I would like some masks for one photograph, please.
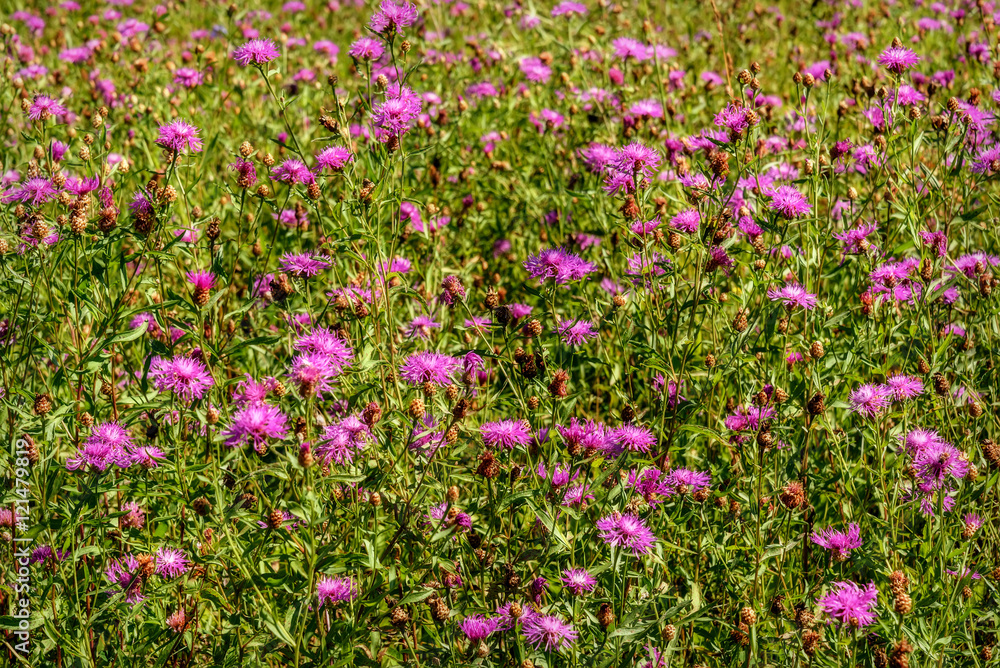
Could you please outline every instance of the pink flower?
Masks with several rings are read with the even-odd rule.
[[[253,39],[234,50],[233,55],[234,60],[242,66],[245,67],[252,64],[259,66],[272,61],[278,58],[280,53],[275,43],[270,39]]]
[[[657,540],[653,533],[640,518],[630,514],[621,514],[616,512],[597,521],[596,525],[601,539],[609,545],[629,550],[637,557],[648,553]]]
[[[351,577],[323,577],[318,580],[317,585],[317,597],[320,609],[326,604],[334,604],[345,601],[351,601],[357,598],[359,594],[359,589],[357,584]]]
[[[202,148],[202,142],[198,135],[199,129],[179,119],[159,128],[159,136],[155,143],[169,150],[179,153],[189,150],[193,152],[200,152]]]
[[[817,601],[820,608],[839,624],[853,628],[864,628],[874,623],[877,617],[876,609],[878,592],[873,582],[862,587],[850,581],[833,583],[830,593]]]
[[[828,528],[818,532],[814,532],[811,536],[812,542],[824,548],[834,552],[834,558],[838,561],[846,561],[850,556],[850,550],[861,548],[862,542],[858,523],[850,523],[847,532],[841,532]]]
[[[811,310],[817,303],[816,295],[809,293],[801,286],[797,284],[788,284],[779,289],[775,288],[771,288],[767,292],[768,297],[773,301],[780,301],[790,310],[797,307],[807,310]]]
[[[407,27],[415,23],[418,17],[418,12],[414,5],[403,0],[383,0],[379,8],[372,17],[368,26],[375,32],[381,34],[402,34],[402,28]]]

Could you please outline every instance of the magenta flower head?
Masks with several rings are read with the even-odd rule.
[[[811,538],[813,543],[833,552],[836,561],[846,561],[850,556],[850,551],[861,547],[862,543],[858,523],[850,523],[847,532],[836,531],[829,527],[821,531],[812,533]]]
[[[44,121],[53,116],[58,117],[66,115],[68,111],[65,107],[55,100],[49,97],[42,95],[36,95],[27,113],[30,120],[40,120]]]
[[[890,392],[892,399],[896,401],[902,401],[914,398],[923,393],[924,389],[922,381],[918,378],[901,374],[897,374],[887,379],[885,386]]]
[[[648,452],[657,442],[655,435],[649,429],[636,425],[624,425],[611,430],[608,442],[605,447],[606,455],[617,456],[626,450],[633,452]]]
[[[805,196],[794,187],[785,185],[777,188],[766,189],[765,193],[771,200],[768,205],[769,209],[785,219],[793,219],[808,214],[811,210],[811,206]]]
[[[480,641],[484,640],[492,634],[497,628],[500,621],[496,618],[478,614],[467,616],[459,625],[459,628],[470,641]]]
[[[256,183],[257,177],[255,166],[253,162],[239,158],[234,162],[229,164],[229,169],[236,173],[237,184],[242,188],[250,188]]]
[[[376,129],[376,137],[380,143],[388,143],[406,133],[420,114],[424,101],[407,86],[392,82],[386,90],[385,95],[385,101],[372,107],[372,122]]]
[[[66,465],[68,470],[77,470],[81,468],[88,468],[102,472],[114,465],[127,469],[133,462],[132,453],[135,447],[128,429],[115,422],[97,424],[92,427],[91,434],[83,443],[75,454],[68,459]]]
[[[889,71],[898,75],[913,67],[920,61],[920,57],[914,52],[900,45],[901,46],[891,46],[885,49],[878,57],[878,62]]]
[[[359,595],[359,587],[351,577],[321,577],[317,583],[317,596],[320,609],[326,604],[334,604],[346,601],[354,601]]]
[[[417,386],[429,382],[444,386],[451,384],[453,375],[462,367],[462,362],[456,358],[443,354],[431,352],[421,352],[410,355],[400,368],[400,377],[412,385]]]
[[[326,147],[316,154],[316,160],[319,169],[334,172],[339,172],[343,170],[346,165],[354,160],[354,157],[346,147],[333,145]]]
[[[860,386],[852,392],[849,399],[852,411],[868,419],[872,418],[880,414],[888,406],[891,392],[885,385],[866,384]]]
[[[593,330],[594,324],[588,320],[562,320],[555,328],[564,343],[570,346],[580,346],[597,337],[598,333]]]
[[[271,176],[275,180],[287,183],[290,185],[300,184],[307,185],[314,183],[315,179],[313,174],[304,163],[297,159],[292,158],[286,160],[272,170]]]
[[[295,254],[287,253],[282,256],[280,263],[281,270],[299,278],[307,278],[317,275],[330,266],[328,261],[320,256],[309,253]]]
[[[561,580],[565,588],[572,594],[578,596],[586,592],[593,591],[596,585],[596,579],[585,569],[575,569],[571,568],[563,571]]]
[[[580,280],[596,270],[595,266],[561,248],[554,248],[541,250],[537,255],[531,256],[524,262],[524,267],[533,278],[538,278],[544,281],[551,279],[558,285]]]
[[[233,54],[233,59],[243,67],[251,65],[261,66],[278,58],[280,53],[275,43],[270,39],[252,39],[234,50]]]
[[[156,568],[156,572],[162,577],[172,579],[189,572],[189,564],[185,554],[182,550],[173,548],[161,548],[157,551],[155,560]]]
[[[402,34],[402,28],[410,26],[417,21],[418,15],[416,6],[403,0],[383,0],[379,8],[372,17],[369,23],[369,27],[373,32],[385,35]]]
[[[155,357],[150,365],[149,374],[150,379],[157,390],[172,392],[184,401],[189,402],[203,397],[205,392],[215,383],[207,368],[202,361],[193,357],[177,357],[170,359]]]
[[[484,443],[491,448],[498,447],[506,449],[512,449],[519,445],[526,446],[531,442],[531,432],[524,420],[501,420],[499,421],[485,423],[481,425],[480,430]]]
[[[572,0],[564,0],[554,6],[550,13],[552,17],[577,15],[582,16],[586,15],[588,12],[586,5]]]
[[[380,40],[369,37],[361,37],[352,43],[349,51],[349,55],[357,60],[366,61],[371,61],[380,59],[384,52],[384,48]]]
[[[187,275],[188,281],[194,286],[194,301],[199,306],[204,306],[208,302],[211,289],[214,287],[216,278],[212,272],[189,272]]]
[[[241,447],[248,444],[252,444],[255,450],[260,454],[266,453],[268,440],[283,439],[288,433],[286,416],[276,407],[262,403],[249,405],[234,414],[231,425],[225,432],[227,438],[226,445],[230,447]]]
[[[874,623],[877,617],[876,611],[878,591],[873,582],[863,586],[850,581],[833,583],[831,590],[827,595],[817,601],[818,605],[835,623],[852,628],[864,628]]]
[[[198,136],[199,129],[183,121],[177,120],[159,128],[159,136],[156,143],[164,148],[177,153],[182,153],[188,150],[199,153],[202,149],[202,141]]]
[[[526,641],[538,649],[544,649],[549,652],[562,650],[568,648],[579,635],[571,625],[565,622],[559,617],[555,615],[532,615],[526,619],[522,615],[522,634]]]
[[[815,294],[809,293],[800,285],[795,284],[788,284],[780,288],[772,288],[767,291],[767,296],[773,301],[781,301],[789,311],[797,307],[807,310],[811,310],[817,304],[817,298]]]
[[[635,557],[649,553],[657,538],[641,518],[634,515],[615,512],[610,515],[598,520],[596,524],[600,537],[606,544],[631,551]]]

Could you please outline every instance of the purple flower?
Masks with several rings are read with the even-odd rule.
[[[359,589],[357,583],[350,577],[322,577],[317,581],[316,591],[320,609],[326,604],[334,604],[345,601],[351,601],[356,599],[359,594]]]
[[[382,143],[387,143],[407,132],[420,113],[423,102],[408,86],[393,83],[386,89],[385,99],[382,103],[375,105],[372,110],[372,122],[376,129],[376,138]]]
[[[896,401],[901,401],[914,398],[923,393],[924,389],[922,381],[918,378],[900,374],[888,377],[885,386],[890,392],[891,397]]]
[[[711,483],[711,477],[709,473],[698,471],[694,471],[684,468],[677,468],[670,471],[665,480],[666,484],[673,488],[678,492],[682,494],[689,492],[693,493],[703,489],[709,488]]]
[[[612,43],[615,53],[615,57],[624,60],[632,58],[639,63],[651,57],[650,49],[644,44],[636,39],[625,37],[615,38]]]
[[[805,196],[792,186],[785,185],[777,188],[771,188],[765,189],[765,194],[772,199],[768,205],[769,209],[786,219],[792,219],[810,213],[811,207]]]
[[[272,170],[271,175],[273,179],[293,185],[298,184],[308,185],[315,182],[315,177],[305,164],[297,159],[291,158],[286,160]]]
[[[444,386],[451,384],[453,375],[461,368],[462,362],[455,357],[433,352],[420,352],[410,355],[400,368],[400,377],[412,385],[417,386],[429,382]]]
[[[134,446],[130,433],[127,429],[116,422],[99,423],[91,428],[91,434],[84,442],[73,456],[68,459],[66,465],[68,470],[77,470],[84,467],[88,467],[102,472],[114,465],[127,469],[133,462],[132,454]]]
[[[287,253],[282,256],[280,263],[281,270],[297,277],[311,277],[318,274],[330,266],[327,260],[317,255],[309,253],[295,254]]]
[[[202,148],[202,142],[198,135],[199,129],[179,119],[159,128],[159,136],[155,143],[169,150],[179,153],[189,150],[193,152],[200,152]]]
[[[336,370],[327,356],[320,353],[305,353],[294,356],[288,374],[292,381],[299,385],[301,396],[306,397],[315,395],[322,398],[323,394],[332,392],[334,388],[333,381],[337,374]]]
[[[574,595],[579,596],[586,592],[593,591],[596,585],[596,579],[585,569],[579,569],[571,568],[563,571],[561,580],[565,588]]]
[[[863,628],[869,626],[875,622],[877,615],[875,610],[877,603],[878,590],[873,582],[862,587],[853,582],[834,582],[831,589],[827,595],[816,602],[834,621],[842,625],[854,628]]]
[[[519,68],[526,78],[530,81],[537,83],[546,83],[550,79],[552,70],[537,57],[527,57],[519,60]]]
[[[578,15],[582,16],[587,14],[588,10],[584,4],[570,0],[564,0],[553,7],[551,11],[551,16],[555,17],[567,15]]]
[[[594,265],[561,248],[554,248],[541,250],[537,255],[531,256],[523,263],[530,276],[544,280],[552,279],[557,284],[563,284],[573,281],[580,280],[597,269]]]
[[[573,346],[579,346],[597,337],[598,333],[593,330],[594,325],[591,321],[585,320],[562,320],[556,327],[554,331],[558,332],[562,340],[566,345]]]
[[[791,310],[797,307],[807,310],[811,310],[816,305],[817,301],[816,295],[807,292],[801,285],[795,284],[787,284],[779,289],[777,288],[772,288],[767,291],[767,296],[773,301],[781,301],[787,309]]]
[[[951,444],[940,440],[936,440],[928,443],[919,449],[913,457],[913,466],[917,475],[923,482],[926,491],[944,488],[952,479],[959,480],[965,477],[969,470],[969,463],[963,456],[961,451]]]
[[[610,515],[598,520],[596,524],[600,537],[606,544],[624,549],[630,550],[636,557],[648,553],[656,541],[656,537],[640,517],[629,514],[622,514],[615,512]]]
[[[178,68],[174,73],[174,83],[189,88],[194,88],[203,83],[203,77],[202,73],[195,69],[191,68]]]
[[[44,95],[36,95],[27,113],[30,120],[46,120],[53,116],[58,117],[68,115],[68,110],[57,101]]]
[[[229,169],[237,173],[237,184],[242,188],[251,188],[256,182],[257,178],[255,165],[250,161],[239,158],[234,162],[229,164]]]
[[[249,405],[234,414],[230,426],[224,433],[228,438],[225,444],[230,447],[241,447],[250,443],[258,453],[264,454],[269,439],[284,439],[288,432],[286,416],[276,407],[262,403]]]
[[[41,177],[35,177],[27,180],[17,188],[3,195],[2,199],[4,202],[13,201],[29,202],[32,206],[38,206],[47,202],[56,196],[56,191],[49,180]]]
[[[914,52],[902,46],[890,46],[881,53],[878,58],[878,62],[891,72],[898,75],[910,68],[914,66],[920,61],[920,57]]]
[[[355,415],[350,415],[337,422],[325,427],[322,439],[316,449],[316,454],[327,464],[334,462],[339,465],[352,463],[355,454],[365,448],[372,440],[371,433],[367,425]]]
[[[850,400],[851,410],[865,418],[872,418],[880,414],[889,404],[890,390],[884,385],[866,384],[859,387],[850,394]]]
[[[834,552],[834,558],[838,561],[846,561],[850,556],[850,550],[861,548],[862,542],[858,523],[850,523],[847,532],[836,531],[829,527],[819,532],[814,532],[811,536],[812,542],[826,549]]]
[[[568,648],[577,638],[578,634],[571,625],[563,621],[560,617],[553,615],[532,615],[526,619],[522,616],[522,634],[527,642],[531,644],[537,649],[543,648],[547,651],[557,651]]]
[[[361,37],[351,44],[349,51],[349,55],[358,60],[378,60],[384,54],[384,48],[380,40],[369,37]]]
[[[126,602],[135,604],[141,602],[145,597],[142,592],[143,579],[140,575],[140,563],[134,556],[128,555],[123,561],[113,560],[105,571],[105,578],[114,584],[119,593],[123,594]]]
[[[161,548],[156,552],[156,572],[162,577],[173,579],[188,572],[189,568],[189,564],[185,554],[182,550],[171,548]]]
[[[499,447],[507,449],[512,449],[519,445],[525,446],[531,442],[531,432],[524,420],[501,420],[482,424],[480,428],[481,435],[485,444],[489,447]]]
[[[245,67],[252,64],[259,66],[272,61],[278,58],[280,53],[275,43],[270,39],[252,39],[234,50],[233,55],[234,60],[242,66]]]
[[[619,149],[614,165],[615,169],[629,176],[638,176],[649,178],[653,175],[661,160],[660,154],[654,149],[637,142],[633,142]]]
[[[464,633],[467,638],[472,641],[480,641],[484,640],[497,630],[499,623],[498,618],[477,614],[467,616],[459,625],[460,630]]]
[[[649,429],[636,425],[624,425],[610,431],[608,442],[605,448],[606,453],[612,456],[617,456],[626,450],[647,453],[657,442],[656,438]]]
[[[379,9],[372,17],[368,26],[376,33],[388,35],[393,33],[402,34],[402,28],[407,27],[415,23],[418,17],[418,12],[414,5],[403,0],[398,1],[392,0],[382,0]]]
[[[171,391],[184,401],[188,402],[202,398],[207,390],[215,383],[204,362],[193,357],[176,357],[170,360],[155,356],[150,366],[149,377],[156,389],[160,391]]]
[[[311,333],[304,335],[294,342],[295,349],[306,353],[314,353],[321,354],[327,357],[334,369],[335,374],[339,375],[347,367],[351,366],[353,359],[353,351],[345,341],[331,330],[323,328],[316,328]]]
[[[700,215],[697,209],[692,208],[680,212],[673,217],[668,225],[673,228],[691,234],[697,232],[700,222]]]
[[[324,169],[334,172],[338,172],[342,171],[346,164],[353,161],[354,157],[346,147],[338,146],[328,146],[315,155],[319,169]]]

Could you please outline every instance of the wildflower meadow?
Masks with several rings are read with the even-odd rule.
[[[0,665],[51,667],[475,666],[521,668],[934,668],[999,666],[1000,564],[1000,301],[1000,6],[993,0],[670,1],[295,0],[238,5],[212,0],[3,0],[0,4],[0,461]]]

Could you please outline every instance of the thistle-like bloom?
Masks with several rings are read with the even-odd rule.
[[[402,29],[416,23],[418,15],[415,5],[402,0],[382,0],[379,9],[372,17],[368,26],[376,33],[388,35],[393,33],[402,35]]]
[[[780,301],[790,310],[798,307],[807,310],[811,310],[817,304],[817,295],[809,293],[801,285],[795,284],[787,284],[779,289],[777,288],[772,288],[767,291],[767,296],[773,301]]]
[[[598,333],[593,330],[594,324],[588,320],[562,320],[556,327],[554,331],[558,332],[562,340],[566,345],[573,346],[580,346],[597,337]]]
[[[613,40],[612,44],[614,48],[615,57],[624,60],[631,58],[638,62],[641,62],[651,57],[651,51],[648,46],[636,39],[625,37],[621,37]]]
[[[317,583],[316,591],[320,609],[326,604],[335,604],[341,602],[355,600],[359,594],[359,589],[357,583],[350,577],[338,576],[336,577],[321,577]]]
[[[368,61],[378,60],[384,54],[384,48],[380,40],[369,37],[361,37],[352,43],[349,51],[349,55],[357,60]]]
[[[65,107],[55,100],[49,97],[42,95],[36,95],[27,113],[30,120],[46,120],[51,117],[65,116],[69,112]]]
[[[288,432],[286,417],[279,408],[264,403],[248,405],[233,415],[231,426],[224,432],[227,437],[226,445],[230,447],[240,447],[251,443],[257,452],[265,452],[269,440],[276,439],[284,439]]]
[[[767,208],[788,220],[807,214],[811,211],[811,206],[804,195],[792,186],[785,185],[776,188],[765,189],[765,194],[771,198]]]
[[[382,143],[387,143],[407,132],[419,115],[423,104],[422,99],[408,87],[393,82],[386,90],[385,99],[382,103],[375,105],[372,110],[372,122],[376,129],[376,138]]]
[[[571,569],[564,569],[561,579],[564,587],[572,594],[578,596],[586,592],[592,592],[596,585],[596,579],[585,569]]]
[[[512,449],[519,445],[526,446],[531,442],[531,432],[524,420],[501,420],[482,424],[480,430],[484,443],[489,447],[499,447],[507,449]]]
[[[694,471],[684,468],[677,468],[671,470],[664,480],[665,484],[669,486],[681,494],[697,492],[702,489],[708,489],[711,485],[711,477],[709,473],[698,471]]]
[[[543,249],[538,255],[530,256],[524,263],[524,267],[532,277],[544,280],[552,279],[556,284],[563,284],[573,281],[580,280],[597,269],[594,265],[561,248]]]
[[[923,482],[924,491],[939,489],[949,486],[950,482],[960,480],[966,476],[969,470],[969,463],[962,455],[961,451],[951,444],[940,440],[936,440],[926,444],[917,451],[913,459],[913,466],[918,476]]]
[[[125,601],[133,604],[143,601],[145,597],[142,592],[142,585],[144,580],[140,572],[142,568],[139,561],[133,555],[129,555],[123,560],[113,560],[105,571],[105,578],[114,584],[119,593],[123,594]],[[147,559],[152,559],[150,555],[146,555]]]
[[[850,581],[833,583],[831,590],[827,595],[816,602],[835,622],[853,628],[864,628],[874,623],[877,617],[876,611],[878,591],[873,582],[863,586]]]
[[[459,625],[459,628],[470,641],[479,641],[484,640],[492,634],[497,628],[500,621],[496,618],[478,614],[467,616]]]
[[[57,194],[57,192],[49,180],[41,177],[29,178],[17,188],[3,195],[1,199],[5,202],[12,201],[19,201],[28,203],[34,206],[38,206],[53,199]]]
[[[851,393],[849,400],[853,411],[868,419],[872,418],[880,414],[889,405],[890,392],[886,386],[874,384],[866,384],[859,387]]]
[[[624,425],[611,430],[605,450],[610,456],[617,456],[626,450],[647,453],[657,442],[656,438],[649,429],[636,425]]]
[[[91,434],[83,443],[75,454],[68,459],[66,465],[68,470],[75,470],[86,467],[103,472],[115,464],[121,468],[128,468],[133,462],[132,454],[134,446],[130,433],[126,428],[115,422],[99,423],[92,427]]]
[[[339,465],[352,463],[356,453],[361,451],[371,443],[372,437],[368,426],[355,415],[350,415],[337,422],[325,427],[322,439],[316,448],[316,453],[326,465],[334,462]]]
[[[189,564],[185,554],[182,550],[173,548],[161,548],[157,550],[155,562],[156,564],[156,572],[162,577],[172,579],[189,572]]]
[[[661,160],[660,154],[654,149],[637,142],[632,142],[618,150],[614,165],[616,170],[629,176],[636,176],[648,178],[653,175]]]
[[[813,543],[833,552],[836,561],[846,561],[850,556],[850,551],[861,547],[862,542],[858,523],[850,523],[847,532],[836,531],[830,527],[812,534],[811,539]]]
[[[188,272],[187,278],[194,288],[197,294],[199,292],[208,292],[214,287],[216,278],[214,274],[210,272]]]
[[[452,381],[452,377],[462,366],[462,362],[455,357],[433,352],[420,352],[410,355],[400,368],[400,377],[415,387],[429,381],[438,385],[449,385]]]
[[[673,217],[670,222],[670,227],[674,228],[686,233],[691,234],[697,232],[700,224],[700,215],[697,209],[692,208],[680,212]]]
[[[287,253],[282,256],[280,263],[281,270],[297,277],[302,278],[315,276],[330,266],[329,262],[320,256],[310,253],[295,254]]]
[[[304,353],[294,356],[289,369],[289,377],[300,389],[301,396],[308,397],[315,395],[321,398],[324,393],[329,393],[333,391],[333,379],[337,375],[327,356],[319,353]]]
[[[295,349],[306,353],[318,353],[326,356],[334,368],[335,376],[339,374],[353,363],[353,352],[346,342],[332,331],[324,328],[316,328],[311,333],[304,335],[294,342]]]
[[[159,136],[155,143],[177,153],[182,153],[188,150],[199,153],[202,149],[202,141],[198,136],[199,129],[183,121],[177,120],[159,128]]]
[[[562,650],[568,648],[577,639],[578,634],[571,625],[565,622],[559,617],[555,615],[533,615],[529,618],[522,621],[522,634],[526,641],[538,649],[544,649],[549,652]]]
[[[641,518],[634,515],[615,513],[598,520],[596,524],[600,537],[606,544],[629,550],[637,557],[648,553],[656,541],[656,537]]]
[[[174,73],[174,83],[189,88],[194,88],[203,83],[203,74],[198,70],[191,68],[178,68]]]
[[[273,179],[293,185],[298,184],[308,185],[314,183],[315,177],[305,164],[297,159],[291,158],[286,160],[272,170],[271,175]]]
[[[563,1],[554,6],[550,13],[552,17],[576,15],[583,16],[588,13],[587,7],[583,4],[572,0],[563,0]]]
[[[160,391],[170,391],[186,402],[202,398],[207,390],[215,383],[204,362],[193,357],[177,357],[170,359],[155,357],[150,366],[149,377],[156,389]]]
[[[918,63],[921,59],[915,52],[902,46],[890,46],[881,53],[878,58],[878,62],[889,71],[897,75],[901,74]]]
[[[550,79],[552,71],[550,67],[544,64],[539,58],[533,57],[527,57],[519,60],[519,68],[524,76],[530,81],[537,83],[546,83]]]
[[[257,179],[256,168],[253,162],[239,158],[234,162],[229,164],[229,169],[233,171],[237,174],[237,184],[242,188],[250,188],[255,184]]]
[[[885,386],[888,389],[893,400],[897,401],[901,401],[914,398],[923,393],[924,389],[922,381],[918,378],[901,374],[897,374],[887,379]]]
[[[325,148],[315,155],[317,163],[319,169],[335,172],[340,172],[348,163],[353,161],[354,157],[348,148],[334,145]]]
[[[275,43],[270,39],[252,39],[234,50],[233,55],[233,59],[243,67],[253,64],[258,66],[263,65],[278,58],[280,54],[279,50]]]

